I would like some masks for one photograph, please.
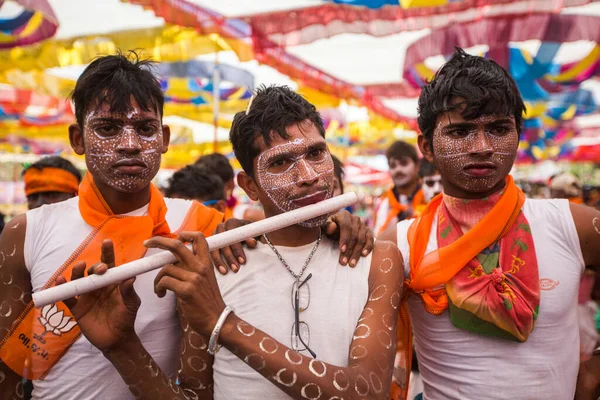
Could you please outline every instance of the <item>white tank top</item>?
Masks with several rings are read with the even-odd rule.
[[[531,227],[537,258],[541,290],[540,311],[534,330],[525,343],[520,343],[488,337],[454,327],[451,323],[447,311],[437,317],[426,312],[420,299],[411,292],[408,302],[414,333],[414,342],[418,355],[419,369],[424,385],[424,399],[452,399],[465,400],[494,399],[529,400],[533,399],[562,400],[573,398],[579,365],[579,336],[577,314],[578,287],[584,268],[584,262],[576,229],[567,200],[528,200],[524,204],[523,211]],[[402,221],[397,225],[398,243],[405,262],[405,276],[409,275],[409,248],[406,235],[411,221]],[[426,253],[437,249],[437,221],[434,221]]]
[[[81,217],[78,207],[78,197],[59,203],[49,205],[27,212],[27,223],[24,247],[24,257],[26,266],[31,276],[31,281],[34,292],[40,290],[52,275],[75,250],[82,240],[90,234],[93,229]],[[134,398],[113,365],[82,335],[52,369],[45,380],[34,380],[33,399],[96,399],[117,400]],[[134,286],[141,300],[141,305],[137,314],[135,329],[144,346],[164,372],[170,376],[175,377],[180,353],[181,330],[175,307],[175,296],[170,292],[161,300],[154,292],[154,279],[159,270],[154,270],[137,277]],[[179,228],[192,202],[178,199],[165,199],[168,210],[166,217],[168,223],[172,230]],[[147,206],[126,215],[142,216],[147,213]],[[150,249],[146,255],[151,255],[159,250]]]
[[[341,267],[338,263],[340,253],[338,243],[324,237],[312,260],[304,273],[303,278],[313,273],[308,283],[310,291],[310,304],[302,314],[302,319],[307,322],[310,330],[310,347],[316,354],[319,360],[339,366],[347,366],[350,346],[355,328],[368,298],[371,255],[360,259],[356,268]],[[231,272],[224,276],[217,274],[217,278],[225,303],[233,307],[238,316],[291,349],[291,335],[294,318],[294,309],[292,305],[292,286],[295,280],[268,245],[259,243],[256,249],[247,251],[247,264],[236,274]],[[292,399],[282,391],[223,347],[214,358],[214,400],[253,399],[267,400]],[[298,247],[276,246],[281,255],[295,273],[299,273],[315,243]]]

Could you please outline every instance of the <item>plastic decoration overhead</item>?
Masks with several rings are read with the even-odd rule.
[[[24,9],[17,15],[11,18],[0,18],[0,49],[8,49],[20,46],[30,45],[51,37],[56,33],[58,26],[58,21],[52,9],[46,0],[12,0]],[[4,0],[0,0],[0,10],[8,3]]]
[[[192,59],[200,55],[212,53],[223,50],[229,50],[227,43],[215,35],[200,35],[192,28],[166,25],[161,27],[130,30],[58,40],[48,40],[31,46],[21,47],[17,49],[0,51],[0,80],[6,82],[6,72],[15,70],[31,72],[39,74],[48,68],[88,64],[99,54],[113,54],[119,49],[144,49],[141,55],[150,56],[156,61],[167,62],[184,61]]]
[[[577,152],[571,141],[579,132],[572,122],[575,117],[598,112],[599,108],[591,92],[580,88],[581,82],[600,75],[600,47],[596,44],[587,56],[576,62],[565,64],[558,64],[552,61],[563,43],[585,40],[600,43],[600,17],[549,13],[545,14],[502,16],[436,30],[415,42],[407,49],[403,73],[404,79],[416,89],[434,76],[435,72],[424,64],[428,57],[441,54],[449,58],[456,45],[465,48],[484,43],[490,46],[486,55],[506,68],[515,80],[527,106],[518,161],[527,162],[549,159],[572,159]],[[509,42],[521,42],[534,39],[542,42],[535,56],[518,47],[511,47]]]

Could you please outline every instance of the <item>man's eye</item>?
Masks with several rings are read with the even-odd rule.
[[[142,135],[146,136],[150,136],[154,135],[157,131],[158,129],[156,126],[152,125],[142,125],[142,126],[138,128],[138,132]]]
[[[285,165],[285,160],[283,159],[278,159],[280,160],[276,160],[271,163],[271,167],[281,167]]]
[[[95,130],[101,135],[105,136],[109,136],[115,134],[118,130],[117,126],[111,125],[100,125],[102,126],[98,126]]]
[[[470,131],[466,129],[454,129],[456,130],[452,130],[448,133],[452,136],[459,137],[465,137],[469,135]]]
[[[503,135],[509,132],[510,128],[506,126],[496,126],[498,127],[493,127],[489,129],[489,131],[491,134],[498,135]]]
[[[325,151],[322,149],[316,149],[309,152],[308,157],[314,159],[319,158],[324,155]]]

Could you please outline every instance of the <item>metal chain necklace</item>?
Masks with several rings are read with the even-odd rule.
[[[264,236],[266,242],[277,256],[282,264],[283,264],[292,276],[298,281],[299,281],[302,276],[315,253],[320,243],[322,237],[322,233],[323,232],[319,231],[319,236],[317,240],[303,266],[299,274],[296,274],[290,267],[281,255],[268,238],[266,234],[262,235]]]

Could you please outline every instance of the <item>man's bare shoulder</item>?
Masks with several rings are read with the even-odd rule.
[[[371,262],[371,269],[369,278],[370,282],[381,281],[388,281],[391,279],[402,279],[404,272],[404,265],[402,255],[396,244],[390,241],[381,240],[377,240],[374,245],[373,254]]]

